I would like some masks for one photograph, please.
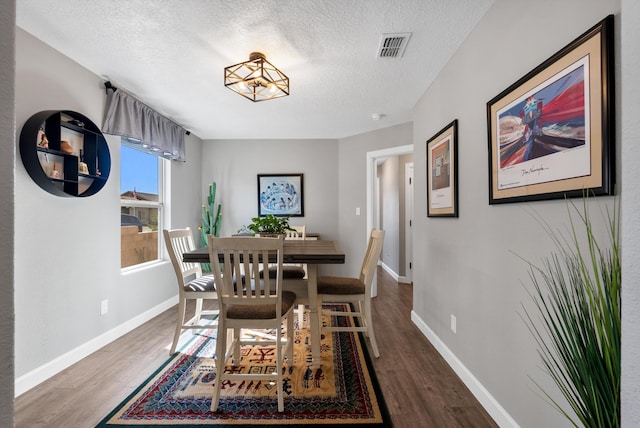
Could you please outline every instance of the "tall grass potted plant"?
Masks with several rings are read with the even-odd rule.
[[[608,242],[605,246],[596,239],[588,211],[587,200],[585,196],[582,210],[573,203],[568,204],[570,224],[569,235],[553,232],[545,222],[540,222],[554,242],[556,250],[538,266],[529,262],[532,287],[529,291],[533,304],[533,309],[524,308],[524,319],[536,341],[544,369],[550,376],[569,406],[553,398],[554,394],[543,389],[538,382],[534,381],[554,407],[560,411],[575,427],[620,427],[621,317],[620,309],[621,273],[619,249],[619,211],[614,202],[613,215],[608,210],[606,215]]]

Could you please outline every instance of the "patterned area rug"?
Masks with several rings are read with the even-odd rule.
[[[294,365],[286,364],[284,413],[277,412],[276,388],[267,381],[228,382],[223,385],[221,401],[217,412],[210,412],[212,389],[215,379],[214,367],[215,333],[205,331],[196,335],[102,421],[96,427],[226,427],[297,426],[318,425],[336,427],[349,426],[388,427],[392,425],[361,334],[337,333],[323,335],[321,343],[322,362],[320,368],[315,369],[310,365],[311,357],[308,323],[306,318],[302,328],[296,328],[294,342]],[[225,370],[239,370],[247,372],[272,372],[275,364],[275,351],[273,347],[247,346],[242,348],[242,361],[240,367],[227,366]],[[325,316],[323,322],[342,323],[351,322],[343,318]],[[344,310],[347,305],[332,305]]]

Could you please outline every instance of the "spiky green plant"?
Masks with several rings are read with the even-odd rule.
[[[214,182],[209,185],[209,193],[207,197],[207,205],[202,205],[202,213],[201,226],[199,227],[200,235],[200,243],[202,247],[207,247],[207,235],[211,234],[215,236],[219,236],[222,216],[221,209],[221,204],[218,204],[216,209],[215,199],[216,195],[216,183]],[[207,271],[211,271],[210,264],[203,264],[203,270]]]
[[[544,368],[567,401],[572,412],[534,381],[553,406],[557,409],[576,427],[620,427],[621,317],[620,307],[621,271],[619,252],[619,207],[613,206],[613,215],[607,209],[608,247],[601,247],[594,235],[585,196],[582,211],[574,203],[568,204],[570,226],[568,237],[561,233],[554,233],[544,221],[538,220],[555,243],[556,251],[549,257],[544,258],[541,267],[529,262],[530,270],[529,275],[534,288],[528,292],[534,303],[533,314],[524,307],[524,318],[538,345],[538,351]]]

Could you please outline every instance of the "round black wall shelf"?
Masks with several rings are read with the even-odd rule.
[[[25,122],[20,135],[19,149],[24,166],[31,177],[41,188],[54,195],[73,197],[85,197],[95,194],[104,187],[109,176],[111,165],[110,154],[106,140],[98,127],[87,117],[77,112],[65,110],[48,110],[34,114]]]

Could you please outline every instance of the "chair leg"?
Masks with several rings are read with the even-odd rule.
[[[293,342],[294,338],[293,317],[294,315],[292,311],[287,318],[287,361],[289,365],[293,366],[294,362],[293,355]]]
[[[283,365],[282,338],[282,326],[278,326],[276,334],[276,357],[277,363],[276,367],[277,385],[277,392],[278,412],[284,412],[283,389]],[[288,318],[293,315],[291,313]],[[289,324],[289,321],[286,322]],[[289,332],[286,333],[289,335]]]
[[[371,312],[371,304],[370,299],[365,299],[364,304],[365,313],[367,329],[367,333],[371,343],[371,345],[375,358],[379,358],[380,354],[377,346],[377,342],[374,334],[373,327]]]
[[[304,324],[304,319],[305,305],[300,304],[297,306],[296,317],[297,315],[298,327],[300,329],[302,329]]]
[[[366,304],[363,300],[359,300],[358,303],[357,312],[359,315],[352,316],[352,323],[356,318],[360,326],[368,328],[368,324]],[[369,337],[368,329],[365,333],[365,337]]]
[[[182,326],[184,322],[186,307],[186,299],[180,299],[178,307],[178,312],[177,316],[176,327],[172,344],[170,351],[170,356],[175,352],[182,330]]]
[[[235,365],[239,365],[241,360],[241,343],[242,335],[241,337],[242,332],[240,328],[235,328],[234,331],[234,347],[233,352],[232,363]]]
[[[211,411],[216,412],[218,407],[223,379],[222,380],[226,362],[227,336],[227,332],[223,322],[220,322],[218,326],[218,331],[216,347],[215,368],[216,377],[214,387],[214,389],[211,406]]]
[[[202,313],[203,299],[199,298],[200,299],[196,299],[195,313],[194,316],[194,324],[200,324],[201,316]],[[196,333],[196,329],[192,329],[192,334]]]

